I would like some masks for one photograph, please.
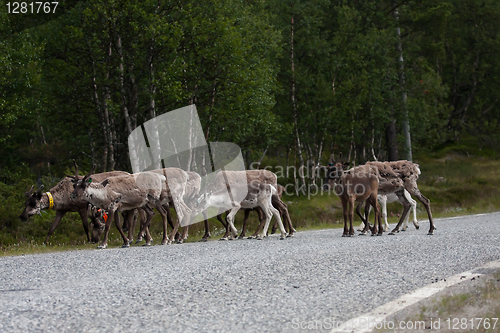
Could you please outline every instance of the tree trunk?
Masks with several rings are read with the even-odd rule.
[[[292,80],[292,92],[291,96],[293,112],[294,116],[295,138],[297,150],[297,154],[299,159],[300,164],[299,171],[304,169],[304,161],[301,148],[301,143],[299,135],[298,124],[298,114],[295,92],[295,82],[294,59],[294,19],[292,14],[291,23],[291,58]],[[299,176],[301,181],[301,188],[305,186],[305,178],[299,172]]]
[[[412,161],[412,154],[411,141],[409,119],[407,107],[407,96],[405,84],[404,67],[403,54],[400,30],[399,25],[396,28],[397,38],[398,36],[398,41],[396,45],[396,49],[399,55],[398,57],[399,83],[400,87],[402,91],[402,104],[403,118],[402,127],[404,138],[404,153],[405,157],[408,161]],[[393,13],[394,18],[397,24],[399,20],[399,15],[397,7]],[[394,1],[395,5],[398,4]]]
[[[127,101],[125,88],[124,81],[124,58],[123,53],[121,36],[118,34],[117,41],[117,49],[120,59],[119,67],[120,85],[121,103],[121,107],[124,117],[127,129],[128,135],[134,130],[129,112],[127,105]]]
[[[395,123],[397,121],[393,120],[387,124],[386,127],[386,147],[388,154],[388,161],[394,161],[398,160],[398,151],[397,136],[396,127]]]

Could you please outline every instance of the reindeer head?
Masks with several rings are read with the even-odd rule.
[[[25,194],[27,199],[25,202],[25,208],[19,217],[21,221],[26,221],[30,217],[36,214],[41,214],[41,202],[43,185],[42,184],[36,192],[32,192],[34,188],[34,184]]]
[[[330,158],[328,166],[326,168],[326,177],[324,181],[323,190],[328,190],[332,187],[339,182],[345,169],[349,168],[349,162],[335,161],[333,153]],[[342,153],[340,153],[340,161],[342,158]]]
[[[92,183],[92,179],[90,176],[95,173],[94,172],[96,167],[96,165],[94,165],[91,171],[91,172],[81,179],[79,179],[78,174],[78,168],[75,163],[76,168],[75,175],[76,176],[67,176],[73,179],[72,180],[74,190],[71,194],[71,198],[74,200],[79,199],[89,184]]]

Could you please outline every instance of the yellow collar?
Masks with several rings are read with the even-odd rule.
[[[50,192],[46,192],[47,195],[49,199],[49,209],[52,209],[54,205],[54,201],[52,196]]]

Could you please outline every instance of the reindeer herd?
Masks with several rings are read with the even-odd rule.
[[[90,173],[82,177],[78,173],[78,167],[75,162],[75,175],[67,176],[47,192],[42,192],[43,186],[33,193],[34,185],[26,194],[25,208],[19,218],[24,221],[43,210],[52,209],[56,211],[56,216],[44,241],[47,242],[67,212],[78,212],[81,218],[88,242],[99,243],[98,248],[106,248],[110,226],[114,222],[123,240],[123,248],[132,245],[136,221],[140,221],[136,244],[145,239],[145,245],[151,245],[152,239],[148,229],[156,210],[162,216],[163,236],[161,244],[181,243],[187,238],[189,225],[198,214],[203,214],[205,226],[204,242],[211,237],[206,210],[211,207],[218,209],[217,218],[227,230],[221,240],[233,239],[239,236],[233,218],[241,208],[245,213],[242,230],[239,238],[245,237],[247,221],[250,211],[258,211],[260,223],[255,233],[248,238],[263,239],[266,235],[273,215],[276,219],[272,233],[278,226],[281,232],[280,239],[293,236],[295,232],[286,204],[280,199],[284,188],[278,184],[276,174],[268,170],[220,171],[210,183],[201,191],[201,176],[194,172],[187,172],[178,168],[167,168],[133,174],[122,171],[117,171],[94,174],[95,166]],[[398,200],[404,209],[397,226],[388,234],[398,233],[403,223],[402,231],[406,230],[409,218],[409,210],[413,208],[413,224],[419,228],[416,216],[416,203],[411,196],[415,197],[425,206],[431,226],[427,234],[432,235],[435,229],[430,208],[430,202],[418,189],[417,182],[420,172],[418,165],[409,161],[371,162],[348,169],[349,164],[336,161],[332,155],[328,164],[323,187],[324,192],[332,190],[341,199],[344,223],[343,237],[354,236],[353,220],[354,209],[363,222],[359,230],[363,236],[369,231],[374,235],[382,235],[383,231],[388,231],[386,203]],[[372,206],[374,211],[375,219],[373,226],[367,221]],[[171,216],[170,208],[175,208],[177,218],[175,223]],[[167,223],[172,228],[171,234],[167,234]],[[364,214],[361,214],[361,206],[365,203]],[[184,226],[181,235],[178,231],[180,225]],[[124,218],[121,225],[119,214]],[[225,221],[221,216],[226,211]],[[385,223],[382,227],[382,217]]]

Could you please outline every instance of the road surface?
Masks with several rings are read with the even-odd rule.
[[[411,224],[407,231],[391,236],[385,234],[381,237],[361,236],[342,238],[340,229],[299,232],[294,238],[280,240],[276,234],[262,241],[254,240],[215,241],[177,245],[77,251],[0,258],[0,332],[137,332],[292,332],[307,331],[308,323],[325,323],[353,318],[432,282],[471,269],[500,258],[500,213],[437,220],[435,235],[427,236],[429,224],[424,222],[418,231]]]

